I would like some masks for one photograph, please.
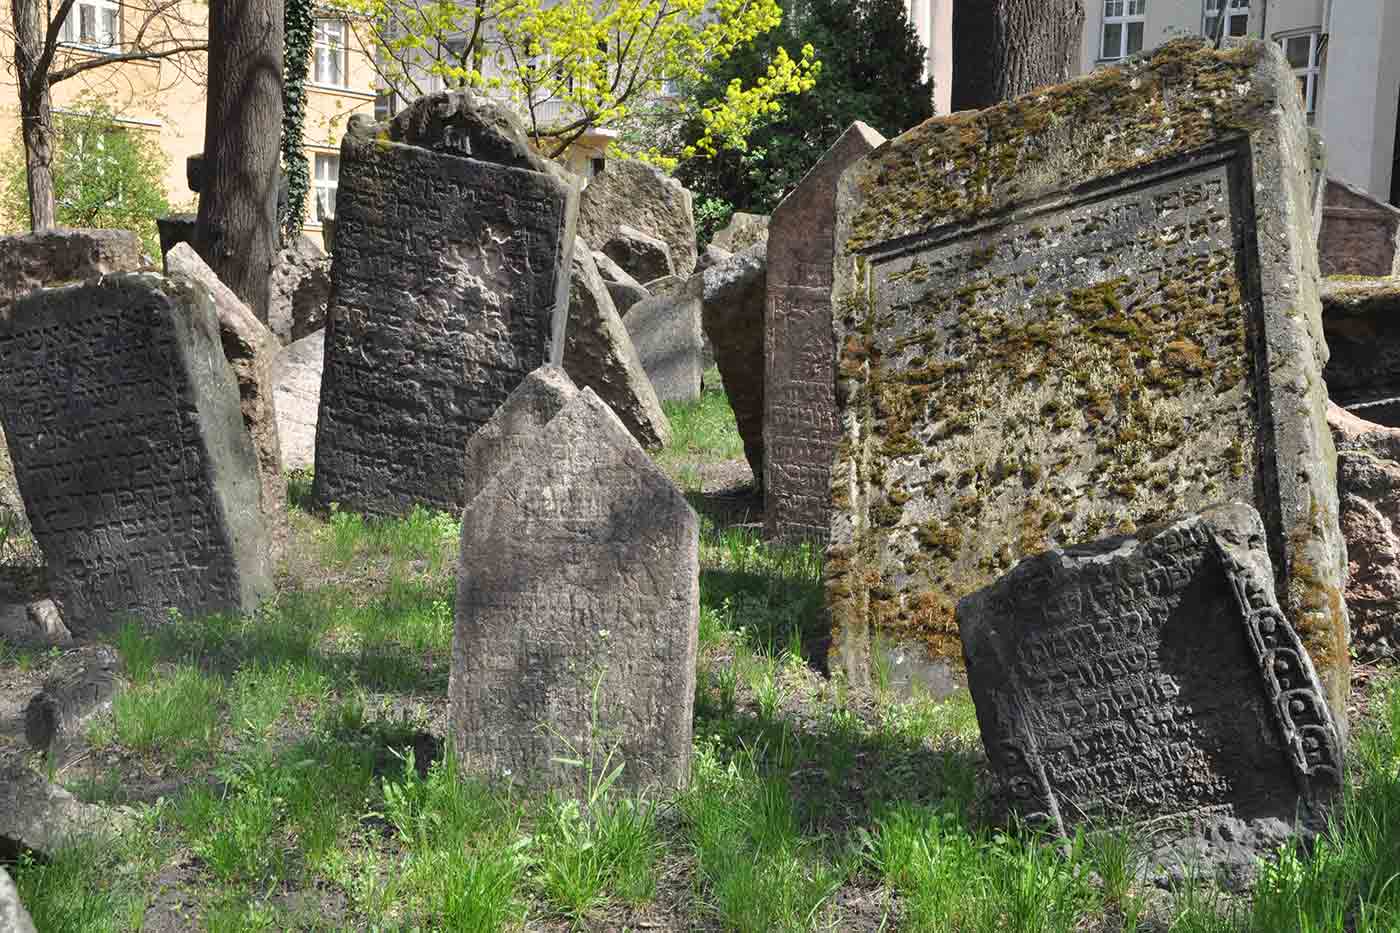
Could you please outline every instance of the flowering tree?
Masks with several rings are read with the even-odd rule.
[[[416,97],[437,86],[470,88],[507,98],[525,120],[527,130],[546,155],[556,157],[591,129],[618,125],[640,104],[661,97],[672,82],[695,82],[711,65],[780,23],[782,14],[777,0],[348,0],[365,21],[362,30],[384,88],[402,98]],[[748,88],[738,82],[701,107],[701,117],[712,130],[696,143],[695,151],[712,152],[745,134],[762,115],[774,112],[783,96],[804,91],[813,86],[819,67],[809,46],[795,59],[782,49],[765,74]]]

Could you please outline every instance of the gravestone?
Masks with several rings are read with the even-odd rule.
[[[0,308],[39,287],[90,279],[115,273],[139,271],[144,265],[141,242],[133,232],[121,230],[95,229],[59,229],[0,238]]]
[[[687,276],[693,271],[697,256],[692,194],[675,178],[655,167],[636,159],[613,158],[608,160],[603,170],[589,178],[580,198],[578,233],[585,241],[600,249],[616,236],[621,226],[626,225],[651,237],[664,241],[677,274]]]
[[[272,381],[283,467],[286,471],[313,468],[315,460],[315,440],[324,362],[325,333],[322,329],[293,342],[282,349],[273,360]]]
[[[271,542],[274,560],[282,553],[287,541],[287,502],[277,418],[273,402],[272,364],[280,346],[276,338],[237,295],[222,282],[188,243],[180,243],[164,256],[167,275],[188,277],[209,290],[218,316],[222,348],[237,380],[243,421],[253,442],[258,462],[264,525]]]
[[[764,312],[767,268],[766,243],[760,242],[696,274],[702,281],[702,323],[743,443],[745,456],[753,475],[753,486],[762,490],[764,475],[763,415],[766,361],[764,343]]]
[[[1334,179],[1326,179],[1321,228],[1319,235],[1319,264],[1322,275],[1390,276],[1400,274],[1400,209],[1372,196],[1363,190]]]
[[[1323,324],[1330,355],[1323,371],[1330,399],[1368,421],[1400,427],[1400,276],[1362,278],[1327,278],[1322,285]]]
[[[552,364],[546,364],[529,374],[487,423],[467,443],[464,456],[465,498],[470,501],[507,465],[519,456],[533,441],[546,424],[578,393],[578,389],[565,370]]]
[[[692,402],[699,399],[703,374],[704,344],[702,329],[703,281],[697,276],[674,292],[652,295],[633,306],[622,318],[635,349],[660,401]]]
[[[1150,860],[1178,879],[1193,865],[1216,871],[1233,889],[1244,886],[1259,858],[1272,856],[1289,831],[1320,829],[1327,804],[1342,784],[1342,743],[1314,666],[1275,599],[1264,525],[1253,507],[1236,503],[1127,536],[1046,553],[1023,561],[1000,581],[961,600],[956,612],[981,734],[1003,802],[1023,816],[1065,834],[1074,824],[1152,824]]]
[[[577,385],[592,388],[623,422],[643,447],[653,450],[664,446],[670,441],[670,426],[651,383],[586,243],[578,239],[573,253],[570,307],[563,366]]]
[[[831,293],[836,184],[844,170],[884,142],[884,137],[864,123],[854,122],[774,210],[768,224],[769,246],[764,325],[766,367],[762,432],[765,451],[765,524],[768,535],[786,540],[827,539],[830,517],[830,470],[839,436],[834,395],[835,357],[831,325]]]
[[[462,452],[466,442],[528,373],[560,353],[568,302],[575,196],[530,150],[518,125],[507,112],[462,90],[422,97],[385,124],[353,118],[343,141],[337,203],[337,227],[315,457],[314,498],[354,512],[404,515],[416,505],[454,511],[462,506]]]
[[[1088,540],[1229,500],[1251,502],[1263,516],[1284,609],[1319,667],[1334,713],[1343,710],[1348,687],[1348,627],[1344,601],[1345,551],[1337,523],[1334,450],[1326,424],[1325,359],[1312,227],[1310,139],[1291,70],[1271,42],[1246,42],[1220,52],[1196,40],[1179,40],[1117,66],[980,111],[933,119],[891,141],[846,172],[838,185],[833,307],[841,435],[834,464],[832,533],[826,562],[836,664],[864,683],[873,649],[952,670],[961,654],[953,615],[957,600],[1052,543]]]
[[[186,614],[252,610],[271,588],[255,451],[240,414],[238,385],[221,349],[218,317],[208,291],[193,281],[135,273],[110,276],[87,284],[40,290],[13,304],[0,323],[0,366],[7,375],[0,392],[0,406],[19,484],[35,535],[47,559],[49,580],[68,627],[78,634],[118,623],[124,615],[162,622],[172,607]]]
[[[602,252],[635,279],[644,282],[675,274],[675,268],[668,244],[663,240],[624,224],[619,226],[612,236],[602,246]]]
[[[464,771],[586,793],[586,771],[554,760],[575,757],[601,766],[611,750],[625,767],[619,782],[628,788],[673,791],[685,784],[690,758],[698,621],[698,519],[681,494],[596,394],[545,375],[527,381],[500,411],[513,425],[472,445],[492,449],[504,437],[511,449],[469,453],[469,460],[495,467],[464,508],[449,713],[453,741]]]
[[[10,933],[36,933],[32,921],[19,898],[18,891],[4,867],[0,867],[0,929]]]

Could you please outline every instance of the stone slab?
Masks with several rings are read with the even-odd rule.
[[[423,97],[386,124],[352,119],[342,145],[331,297],[327,313],[325,364],[318,419],[313,494],[318,502],[368,514],[406,514],[416,505],[453,512],[462,505],[462,451],[467,441],[529,372],[561,352],[576,201],[565,183],[532,162],[507,114],[490,111],[463,91]],[[498,153],[510,162],[485,161]]]
[[[575,391],[548,422],[523,438],[515,454],[487,480],[464,508],[449,711],[450,733],[465,772],[585,792],[586,771],[554,760],[575,757],[601,767],[611,749],[624,768],[618,783],[629,788],[672,792],[686,783],[690,759],[698,624],[698,518],[683,497],[591,389]]]
[[[19,898],[18,890],[6,870],[0,866],[0,929],[8,933],[35,933],[35,928],[30,917]]]
[[[0,366],[8,377],[0,391],[0,406],[20,488],[35,535],[47,559],[49,579],[67,625],[75,634],[120,623],[125,616],[164,622],[171,607],[188,615],[252,610],[271,587],[267,540],[261,515],[257,458],[241,415],[237,381],[222,351],[217,314],[208,291],[185,280],[135,272],[33,293],[12,305],[0,321]]]
[[[325,331],[321,330],[293,342],[282,349],[273,360],[272,378],[282,462],[285,470],[313,469],[315,462],[315,440],[324,363]]]
[[[1029,557],[998,582],[963,599],[957,609],[971,692],[999,794],[1013,810],[1064,835],[1075,825],[1153,825],[1149,857],[1172,875],[1183,875],[1195,859],[1199,870],[1218,873],[1232,889],[1246,885],[1260,857],[1273,856],[1280,826],[1315,832],[1342,781],[1342,742],[1308,653],[1277,604],[1263,523],[1252,507],[1235,504],[1120,537]]]
[[[660,449],[670,441],[670,426],[655,391],[586,243],[576,240],[573,254],[570,304],[563,367],[578,386],[591,388],[618,416],[641,445],[649,449]]]
[[[1334,179],[1326,179],[1319,243],[1319,264],[1322,275],[1390,276],[1400,274],[1400,209],[1372,196],[1365,191]]]
[[[764,448],[765,529],[770,536],[785,540],[825,540],[830,530],[830,471],[839,435],[834,394],[835,354],[831,322],[831,294],[836,184],[844,170],[886,141],[883,136],[859,120],[851,125],[775,209],[767,223],[769,241],[764,322],[765,383],[762,422]]]
[[[60,229],[0,238],[0,307],[37,288],[85,280],[115,273],[138,271],[145,266],[141,241],[132,231],[96,229]]]
[[[666,242],[677,275],[687,276],[694,270],[697,257],[692,195],[678,180],[655,167],[634,159],[613,158],[608,160],[605,170],[589,178],[580,200],[578,233],[586,241],[600,248],[615,236],[620,225],[627,225]]]
[[[1323,323],[1330,355],[1324,372],[1329,398],[1346,407],[1382,401],[1400,396],[1400,276],[1368,278],[1327,278],[1322,285]],[[1365,415],[1370,420],[1379,422],[1382,418]]]
[[[624,324],[660,402],[691,402],[699,399],[702,385],[704,348],[702,325],[703,284],[698,277],[693,281],[668,294],[655,294],[637,303],[623,317]]]
[[[836,665],[864,683],[877,640],[959,663],[955,603],[1020,560],[1053,546],[1131,529],[1225,500],[1249,502],[1262,514],[1284,609],[1319,667],[1334,712],[1341,714],[1348,691],[1348,626],[1344,602],[1345,548],[1337,522],[1334,449],[1326,424],[1325,360],[1311,204],[1311,146],[1292,73],[1273,43],[1250,41],[1223,51],[1182,39],[1145,56],[983,111],[933,119],[893,140],[846,172],[838,187],[833,310],[842,434],[833,471],[833,519],[826,565]]]
[[[764,341],[764,312],[767,264],[766,243],[761,242],[696,274],[702,281],[702,324],[736,421],[756,488],[762,490],[764,475],[763,411],[766,363]]]
[[[288,536],[286,482],[283,470],[271,370],[276,355],[281,348],[277,339],[238,296],[222,282],[188,243],[180,243],[164,256],[167,275],[184,277],[209,290],[217,312],[224,355],[233,369],[238,385],[243,421],[253,443],[258,462],[264,523],[272,543],[274,559],[282,553]]]

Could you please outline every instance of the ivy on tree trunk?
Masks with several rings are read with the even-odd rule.
[[[281,149],[283,166],[288,180],[288,197],[286,211],[280,220],[284,244],[299,235],[304,224],[306,198],[310,185],[309,165],[303,150],[306,103],[306,85],[314,36],[314,6],[312,0],[285,0],[285,40],[283,108]]]

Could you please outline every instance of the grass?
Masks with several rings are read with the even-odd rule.
[[[93,731],[95,766],[69,780],[80,796],[129,803],[140,816],[135,831],[85,842],[45,862],[23,858],[13,869],[23,899],[42,931],[137,931],[163,884],[174,883],[184,906],[171,927],[217,931],[622,929],[1005,931],[1229,931],[1233,933],[1379,933],[1400,927],[1400,676],[1377,678],[1368,717],[1354,728],[1345,806],[1311,853],[1283,851],[1248,898],[1227,897],[1205,883],[1166,893],[1142,887],[1138,839],[1130,832],[1102,830],[1057,843],[1027,829],[982,823],[976,714],[966,693],[941,700],[860,694],[818,672],[827,648],[819,552],[768,546],[751,531],[702,522],[700,640],[691,781],[671,797],[639,798],[616,791],[602,768],[583,802],[463,777],[441,741],[452,634],[457,527],[448,517],[417,513],[400,522],[312,515],[293,506],[297,551],[314,573],[283,580],[278,595],[252,617],[175,618],[152,629],[129,624],[112,635],[133,683]],[[709,398],[673,417],[681,442],[718,461],[737,450],[726,431],[702,427]],[[47,654],[0,654],[5,672],[41,670]]]
[[[668,417],[672,434],[671,442],[657,456],[657,462],[670,471],[679,486],[686,492],[700,491],[701,485],[701,466],[744,458],[743,445],[732,410],[728,403],[716,367],[711,367],[704,375],[704,389],[697,403],[664,402],[662,407]]]

